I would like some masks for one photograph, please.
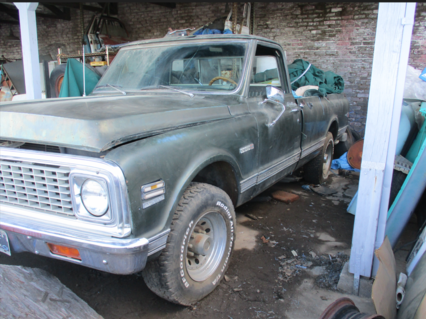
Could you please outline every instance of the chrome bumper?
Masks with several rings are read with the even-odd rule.
[[[144,238],[121,239],[111,237],[91,236],[86,233],[80,233],[66,234],[62,231],[56,230],[42,230],[35,225],[30,227],[19,225],[19,222],[5,221],[0,219],[0,228],[7,233],[12,253],[27,252],[31,252],[39,255],[62,260],[107,272],[115,274],[132,274],[140,271],[145,267],[148,256],[153,254],[164,248],[166,243],[169,230],[164,231],[148,239]],[[50,243],[75,248],[79,251],[81,260],[61,256],[52,254],[46,243]]]

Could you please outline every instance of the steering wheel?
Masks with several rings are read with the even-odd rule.
[[[235,85],[236,87],[237,85],[237,83],[233,80],[232,79],[221,76],[217,76],[219,77],[214,77],[214,78],[210,80],[209,85],[210,87],[215,81],[219,80],[223,80],[227,82],[229,82]]]

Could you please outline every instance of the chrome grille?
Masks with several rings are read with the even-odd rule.
[[[74,216],[70,192],[69,177],[70,169],[66,167],[59,167],[35,164],[26,162],[16,162],[0,160],[0,203],[7,203],[65,215]]]

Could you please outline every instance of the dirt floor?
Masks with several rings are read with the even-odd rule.
[[[345,176],[331,175],[327,184],[338,192],[327,196],[322,196],[301,187],[307,182],[279,183],[273,187],[237,209],[237,238],[235,250],[227,275],[216,290],[193,307],[182,307],[165,301],[153,294],[146,286],[140,274],[125,276],[113,275],[57,260],[24,253],[12,256],[0,255],[0,263],[42,268],[55,276],[87,303],[104,318],[221,318],[305,318],[318,318],[324,309],[332,302],[342,296],[336,290],[340,272],[350,253],[354,216],[346,212],[347,206],[357,189],[359,175],[351,173]],[[271,194],[277,190],[285,190],[299,195],[300,199],[290,204],[271,199]],[[360,309],[374,310],[368,300],[351,296]]]

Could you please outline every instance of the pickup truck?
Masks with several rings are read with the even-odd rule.
[[[278,43],[261,37],[246,35],[202,35],[138,41],[124,45],[91,94],[86,97],[3,103],[0,107],[0,251],[6,254],[28,252],[116,274],[133,274],[141,271],[147,286],[156,294],[176,304],[191,305],[212,292],[222,279],[229,265],[235,241],[235,209],[286,176],[303,167],[304,178],[312,183],[322,183],[328,176],[335,143],[344,140],[347,123],[348,102],[344,94],[330,94],[326,97],[311,96],[296,99],[292,94],[284,50]]]

